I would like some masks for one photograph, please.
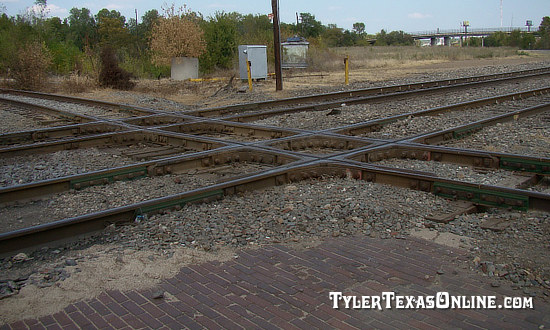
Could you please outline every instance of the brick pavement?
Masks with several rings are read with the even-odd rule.
[[[160,282],[159,288],[166,292],[163,299],[152,299],[157,287],[146,291],[107,291],[93,299],[70,304],[63,311],[37,319],[28,319],[4,326],[0,329],[60,329],[95,328],[110,329],[161,328],[181,329],[218,328],[239,329],[264,328],[268,329],[327,328],[357,329],[366,328],[411,328],[424,329],[447,328],[532,328],[550,327],[550,304],[534,299],[534,309],[523,310],[483,309],[452,309],[442,310],[428,309],[408,310],[391,308],[382,310],[333,308],[328,293],[336,290],[351,295],[379,295],[383,292],[393,291],[400,295],[424,296],[447,290],[452,295],[495,295],[499,304],[505,296],[519,296],[521,292],[509,289],[506,285],[496,288],[491,287],[488,278],[462,267],[467,256],[464,251],[452,249],[419,239],[385,240],[357,236],[332,238],[313,248],[296,250],[279,244],[241,251],[235,259],[225,263],[211,262],[183,267],[177,276]]]

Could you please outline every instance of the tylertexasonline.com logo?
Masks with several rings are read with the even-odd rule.
[[[503,309],[533,309],[533,297],[504,297],[501,301],[497,301],[497,296],[459,296],[451,295],[447,292],[438,292],[434,295],[422,296],[416,296],[396,295],[395,292],[383,292],[378,296],[361,296],[343,295],[342,292],[330,292],[329,297],[332,302],[332,307],[335,309],[343,308],[350,309],[375,309],[379,310],[386,309]]]

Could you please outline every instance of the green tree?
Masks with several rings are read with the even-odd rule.
[[[508,36],[506,33],[502,32],[497,32],[493,34],[492,34],[485,38],[485,45],[489,47],[500,47],[508,45]]]
[[[122,16],[120,12],[113,10],[101,9],[95,17],[97,24],[97,29],[101,46],[109,45],[118,49],[125,48],[128,46],[131,36],[126,24],[126,20],[124,16]]]
[[[540,39],[537,43],[536,47],[539,49],[550,49],[550,17],[548,16],[543,17],[543,18],[539,27],[538,34],[539,32]]]
[[[387,32],[383,29],[378,33],[376,35],[376,40],[375,45],[378,46],[383,46],[388,45],[387,40]]]
[[[273,39],[273,27],[271,22],[267,15],[255,15],[249,14],[244,16],[240,16],[238,27],[240,38],[239,42],[243,44],[263,44],[268,45]]]
[[[365,24],[361,22],[357,22],[353,24],[353,32],[354,32],[358,35],[363,36],[365,33]]]
[[[351,32],[342,28],[336,27],[338,26],[334,24],[330,24],[326,27],[322,37],[322,39],[325,45],[329,47],[347,47],[355,45],[358,38],[358,36],[355,32]]]
[[[532,49],[534,48],[536,44],[536,40],[535,36],[531,33],[523,33],[522,36],[520,44],[520,48],[525,49]]]
[[[204,37],[206,44],[206,52],[200,56],[200,62],[201,71],[206,72],[210,72],[216,68],[222,68],[227,69],[232,67],[237,49],[239,36],[237,31],[239,22],[241,16],[237,13],[216,12],[214,16],[210,16],[207,20],[202,22],[201,27],[204,32]]]
[[[308,38],[314,38],[319,37],[323,33],[325,28],[320,21],[315,20],[315,16],[309,13],[300,13],[300,21],[297,26],[298,31],[303,37]]]
[[[98,41],[97,36],[97,28],[95,20],[91,14],[89,9],[85,8],[77,9],[79,8],[72,8],[69,13],[68,22],[69,26],[68,39],[71,40],[82,52],[86,46],[94,45]]]
[[[515,30],[513,31],[512,31],[508,38],[507,46],[516,47],[520,47],[522,36],[522,35],[520,30]]]

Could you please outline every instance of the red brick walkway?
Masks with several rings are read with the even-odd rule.
[[[311,249],[295,250],[277,245],[240,252],[237,259],[224,263],[212,262],[184,267],[178,275],[161,283],[160,287],[167,293],[163,299],[152,299],[153,292],[159,290],[121,292],[111,291],[103,293],[95,299],[71,304],[59,313],[37,319],[24,320],[1,328],[8,329],[30,328],[34,329],[119,328],[180,328],[200,329],[301,328],[421,328],[529,328],[550,327],[550,304],[534,299],[534,309],[523,310],[455,309],[442,310],[428,309],[411,310],[395,309],[372,310],[368,309],[333,309],[328,292],[337,291],[353,295],[380,295],[386,291],[393,291],[400,295],[429,296],[445,290],[452,295],[495,295],[499,304],[505,296],[520,296],[521,292],[508,289],[506,285],[496,288],[491,287],[488,278],[460,267],[465,257],[464,253],[426,241],[409,238],[405,240],[385,240],[360,237],[342,237],[328,240],[319,246]]]

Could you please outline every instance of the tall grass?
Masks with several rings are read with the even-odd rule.
[[[507,48],[501,47],[497,48],[463,47],[441,47],[393,46],[369,46],[365,47],[320,48],[314,47],[309,49],[309,71],[330,71],[341,70],[343,63],[343,58],[347,55],[349,55],[354,68],[365,68],[388,67],[399,65],[405,65],[423,61],[442,61],[440,62],[490,58],[500,58],[520,55],[516,48]]]

